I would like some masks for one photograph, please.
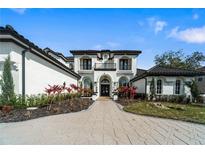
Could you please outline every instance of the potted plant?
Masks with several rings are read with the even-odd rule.
[[[114,101],[118,100],[118,90],[116,88],[113,92],[113,99]]]
[[[97,93],[95,92],[93,92],[92,96],[92,100],[95,101],[97,96]]]

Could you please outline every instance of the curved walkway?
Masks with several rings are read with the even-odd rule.
[[[156,118],[136,115],[124,112],[118,108],[117,104],[110,100],[106,101],[96,101],[88,110],[79,112],[46,117],[23,122],[11,123],[0,123],[0,144],[205,144],[205,125],[196,124],[166,119]]]

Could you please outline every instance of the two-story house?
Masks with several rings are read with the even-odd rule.
[[[148,70],[142,70],[137,67],[137,58],[141,51],[139,50],[71,50],[72,57],[65,57],[62,53],[56,52],[48,48],[42,49],[17,32],[13,27],[8,25],[4,27],[0,27],[0,79],[3,72],[3,65],[6,57],[10,56],[12,67],[12,73],[14,81],[14,85],[15,93],[24,95],[27,94],[35,94],[44,93],[45,86],[56,84],[61,84],[65,82],[68,85],[75,84],[84,88],[88,88],[93,89],[96,97],[103,96],[108,96],[112,97],[113,91],[120,86],[124,86],[130,84],[137,87],[137,93],[141,93],[150,96],[150,85],[152,80],[154,80],[156,87],[156,94],[160,96],[165,95],[184,95],[188,97],[191,95],[190,90],[185,83],[196,79],[197,78],[200,83],[202,95],[204,93],[203,78],[205,75],[204,68],[196,71],[190,70],[185,70],[177,68],[172,68],[156,66]]]
[[[136,72],[137,64],[137,56],[142,52],[138,50],[71,50],[70,52],[73,54],[74,58],[74,72],[78,73],[81,76],[80,83],[84,88],[90,88],[92,87],[97,97],[102,96],[112,96],[112,93],[118,86],[127,85],[131,79],[135,76]]]

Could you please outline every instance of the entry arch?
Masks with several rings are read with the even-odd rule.
[[[110,98],[111,95],[112,90],[111,92],[112,89],[112,80],[110,76],[105,74],[101,76],[99,80],[99,90],[100,96],[109,96]]]

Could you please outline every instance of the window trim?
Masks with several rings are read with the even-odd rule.
[[[90,58],[84,58],[80,60],[80,69],[83,70],[92,70],[92,59]]]
[[[132,67],[130,66],[132,66],[131,61],[131,59],[129,58],[123,58],[119,59],[119,70],[131,70]]]

